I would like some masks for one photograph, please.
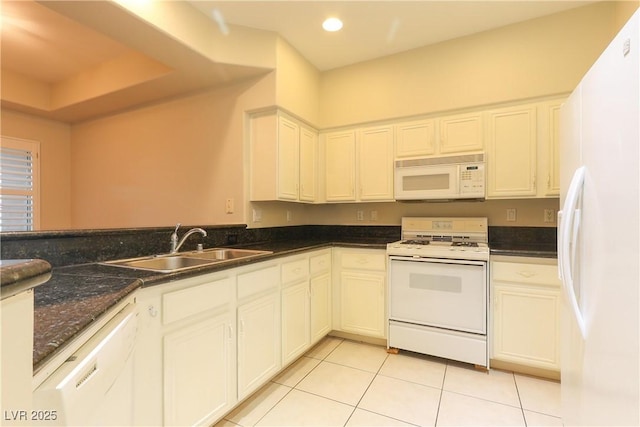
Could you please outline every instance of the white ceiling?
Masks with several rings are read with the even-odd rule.
[[[407,1],[303,1],[299,0],[277,1],[228,1],[192,0],[192,4],[218,23],[222,17],[222,22],[277,32],[292,45],[319,70],[323,71],[412,49],[559,12],[592,3],[587,1],[541,1],[537,0],[503,1],[425,1],[421,0]],[[321,27],[322,20],[332,16],[339,17],[344,21],[344,29],[337,33],[326,33]]]

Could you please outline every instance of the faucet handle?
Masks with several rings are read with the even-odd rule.
[[[177,223],[175,228],[174,233],[175,234],[177,235],[178,230],[181,225],[181,223]]]

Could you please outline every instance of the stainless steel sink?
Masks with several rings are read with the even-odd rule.
[[[208,265],[212,265],[243,258],[249,258],[271,253],[272,251],[252,250],[225,248],[215,248],[202,251],[182,252],[184,253],[151,256],[102,262],[103,264],[127,268],[138,269],[166,273],[175,272]]]
[[[148,270],[166,273],[184,270],[214,263],[211,260],[201,259],[176,255],[177,256],[165,256],[149,257],[110,261],[105,262],[104,264],[137,269]]]
[[[203,259],[220,260],[218,261],[230,260],[255,256],[272,253],[271,251],[225,248],[215,248],[197,252],[199,251],[181,253],[182,256]]]

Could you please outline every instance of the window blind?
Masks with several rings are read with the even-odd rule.
[[[38,166],[39,148],[39,142],[18,140],[3,137],[0,149],[0,231],[29,231],[37,229],[38,218],[37,213],[39,164]]]

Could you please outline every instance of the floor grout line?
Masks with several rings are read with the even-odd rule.
[[[341,362],[339,358],[335,361],[326,360],[347,342],[366,345],[370,344],[345,339],[341,340],[322,357],[306,355],[314,349],[300,356],[299,361],[304,357],[317,362],[313,367],[296,381],[292,386],[272,380],[270,382],[279,386],[287,387],[286,393],[270,406],[263,415],[258,418],[254,425],[259,423],[273,411],[294,390],[323,399],[351,407],[351,412],[345,411],[348,415],[342,426],[346,426],[353,418],[358,408],[365,412],[411,425],[416,425],[407,421],[368,409],[359,408],[365,397],[379,376],[434,389],[440,388],[435,413],[434,426],[437,426],[440,420],[447,375],[453,375],[449,368],[450,364],[444,361],[444,371],[439,387],[421,383],[394,376],[382,374],[381,372],[392,356],[387,353],[382,359],[375,372],[355,367]],[[371,374],[372,377],[355,403],[349,403],[297,388],[300,384],[324,362],[334,365],[353,369]],[[525,426],[528,425],[522,400],[521,391],[515,373],[510,372],[518,401],[517,405],[509,404],[494,400],[489,397],[481,397],[461,392],[449,391],[451,393],[486,402],[519,409]],[[532,411],[542,415],[557,418],[557,416],[537,411]],[[231,424],[242,426],[225,417],[224,419]],[[283,372],[293,367],[297,361],[288,366]],[[328,348],[334,345],[333,341]],[[348,362],[353,363],[348,359],[344,359]]]

